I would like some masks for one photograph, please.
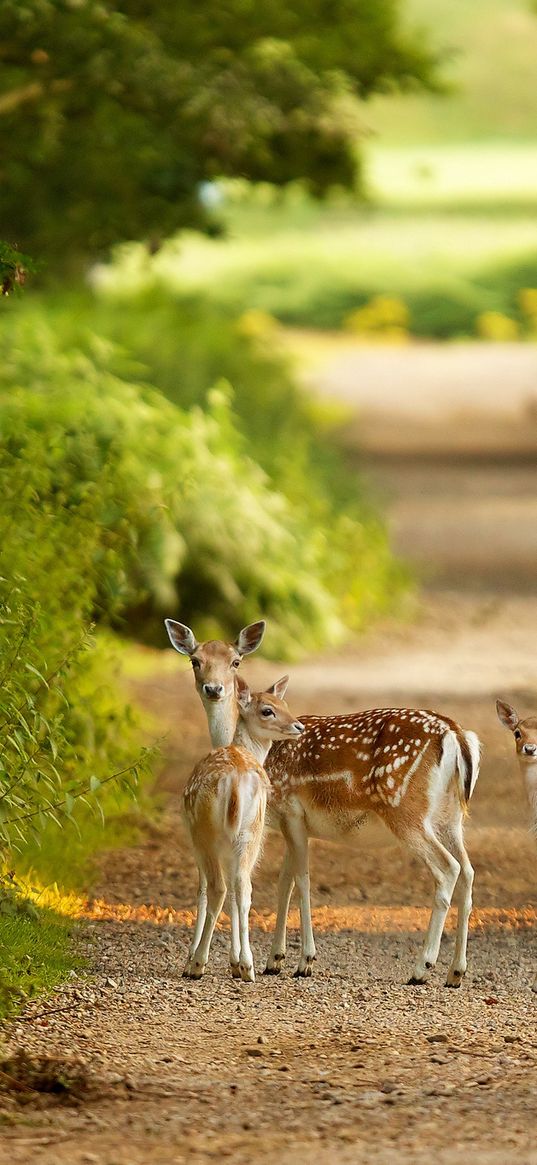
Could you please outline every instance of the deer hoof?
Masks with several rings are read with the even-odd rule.
[[[285,953],[276,953],[271,955],[263,972],[264,975],[278,975],[281,973],[282,967],[285,957]]]
[[[304,966],[300,965],[295,972],[293,977],[298,978],[307,978],[312,976],[312,965],[313,959],[312,957],[308,957],[305,962]]]
[[[446,987],[455,989],[460,988],[464,974],[464,972],[460,970],[449,970],[448,973],[445,985]]]

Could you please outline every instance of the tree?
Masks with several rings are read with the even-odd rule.
[[[35,266],[30,257],[23,255],[6,242],[0,240],[0,296],[7,296],[13,291],[23,286],[28,272],[35,271]]]
[[[357,100],[378,90],[434,84],[434,59],[421,42],[400,31],[396,0],[257,0],[159,0],[119,0],[114,4],[93,0],[4,0],[0,10],[0,59],[3,67],[0,95],[0,187],[5,216],[3,232],[9,243],[59,263],[71,255],[95,256],[120,239],[160,238],[183,226],[206,226],[206,215],[197,193],[203,180],[232,174],[281,184],[301,177],[319,195],[335,183],[352,186],[357,179]]]

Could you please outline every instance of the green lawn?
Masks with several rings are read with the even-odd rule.
[[[374,200],[383,207],[430,209],[444,208],[455,213],[472,211],[475,217],[502,217],[513,238],[519,225],[522,243],[524,229],[531,221],[537,205],[537,136],[535,140],[523,141],[495,139],[457,142],[413,143],[398,146],[377,142],[369,144],[365,151],[367,186]],[[537,135],[537,115],[534,129]]]
[[[0,970],[0,1019],[4,1018],[30,999],[48,992],[68,977],[70,971],[81,963],[73,947],[73,935],[72,920],[49,907],[37,907],[31,915],[23,912],[12,917],[0,914],[0,949],[2,953],[2,964]]]
[[[238,183],[227,186],[220,212],[227,230],[224,238],[212,239],[189,233],[170,241],[153,260],[138,246],[125,249],[103,279],[129,287],[154,275],[184,294],[198,294],[238,314],[251,308],[264,310],[290,326],[339,328],[348,314],[377,294],[402,297],[410,308],[410,328],[413,334],[441,338],[475,334],[478,315],[493,310],[519,318],[518,291],[537,284],[537,149],[533,144],[490,142],[404,147],[370,145],[367,154],[367,180],[372,200],[366,204],[341,196],[319,205],[297,188],[282,196],[267,188],[250,189]]]

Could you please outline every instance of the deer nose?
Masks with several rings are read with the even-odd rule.
[[[202,689],[203,693],[208,699],[217,700],[223,696],[224,692],[224,686],[221,684],[209,684],[205,683]]]
[[[302,734],[305,730],[305,726],[299,721],[295,721],[292,726],[294,730],[297,734]]]
[[[522,751],[525,755],[531,756],[535,756],[537,753],[537,745],[533,744],[524,744]]]

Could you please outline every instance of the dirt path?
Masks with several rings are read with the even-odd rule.
[[[92,1088],[75,1103],[11,1106],[0,1129],[0,1165],[184,1165],[226,1157],[236,1163],[292,1163],[306,1155],[322,1165],[443,1163],[453,1165],[470,1152],[475,1165],[504,1165],[512,1160],[537,1165],[537,996],[529,988],[537,966],[537,863],[510,741],[494,717],[493,696],[499,693],[528,710],[537,708],[536,601],[515,572],[512,588],[463,583],[451,591],[436,577],[412,623],[386,624],[346,651],[293,667],[290,700],[298,712],[339,710],[383,704],[432,705],[478,731],[487,749],[466,835],[476,871],[476,904],[470,940],[470,972],[460,992],[442,986],[453,938],[447,934],[436,973],[427,987],[404,986],[425,924],[431,892],[428,876],[382,827],[368,823],[350,847],[312,843],[312,878],[318,958],[312,980],[292,979],[297,946],[293,929],[288,967],[280,978],[259,978],[254,986],[237,984],[227,976],[227,932],[218,932],[208,975],[199,985],[181,979],[195,889],[194,863],[178,815],[178,789],[206,745],[205,727],[187,666],[177,657],[174,673],[155,654],[153,672],[137,691],[168,731],[168,761],[160,786],[169,797],[166,817],[136,849],[108,856],[81,935],[91,968],[45,1005],[37,1004],[11,1030],[11,1044],[82,1064]],[[255,885],[254,954],[259,970],[268,949],[282,843],[269,834]],[[400,458],[390,464],[396,504],[408,504],[411,532],[420,533],[420,511],[400,486]],[[255,657],[243,666],[253,685],[274,679],[283,669]],[[454,475],[452,504],[463,480]]]
[[[488,747],[467,838],[477,872],[476,909],[470,943],[470,975],[459,993],[442,987],[452,937],[446,939],[432,984],[415,989],[404,986],[425,919],[430,892],[427,876],[381,827],[366,826],[352,849],[316,842],[312,847],[313,893],[319,957],[312,981],[292,979],[296,936],[286,972],[278,979],[260,977],[252,988],[234,983],[227,974],[226,933],[218,934],[209,974],[200,985],[181,980],[194,895],[194,868],[173,798],[165,822],[136,849],[108,859],[84,937],[92,972],[62,991],[54,1004],[72,1009],[13,1026],[12,1044],[83,1061],[95,1082],[95,1096],[76,1105],[17,1110],[16,1123],[3,1126],[0,1161],[104,1165],[206,1162],[223,1155],[237,1162],[295,1161],[301,1151],[325,1162],[452,1161],[471,1149],[476,1162],[537,1161],[534,1140],[537,1087],[537,997],[528,988],[537,960],[537,900],[533,843],[525,829],[525,809],[508,744],[492,717],[490,691],[460,695],[458,680],[466,665],[464,627],[473,622],[467,599],[458,614],[455,598],[444,630],[432,604],[415,627],[378,630],[353,654],[293,670],[293,703],[302,710],[386,702],[432,703],[479,730]],[[170,757],[163,785],[173,793],[204,746],[204,724],[191,690],[191,678],[178,661],[176,675],[156,673],[140,693],[170,727]],[[270,836],[256,884],[254,946],[258,969],[268,949],[281,842]],[[486,624],[490,649],[496,634],[522,658],[516,604],[503,606]],[[258,659],[247,668],[253,682],[275,677],[279,669]],[[528,703],[528,694],[510,687],[502,691]],[[442,645],[452,663],[442,672]],[[462,653],[457,673],[457,641]]]

